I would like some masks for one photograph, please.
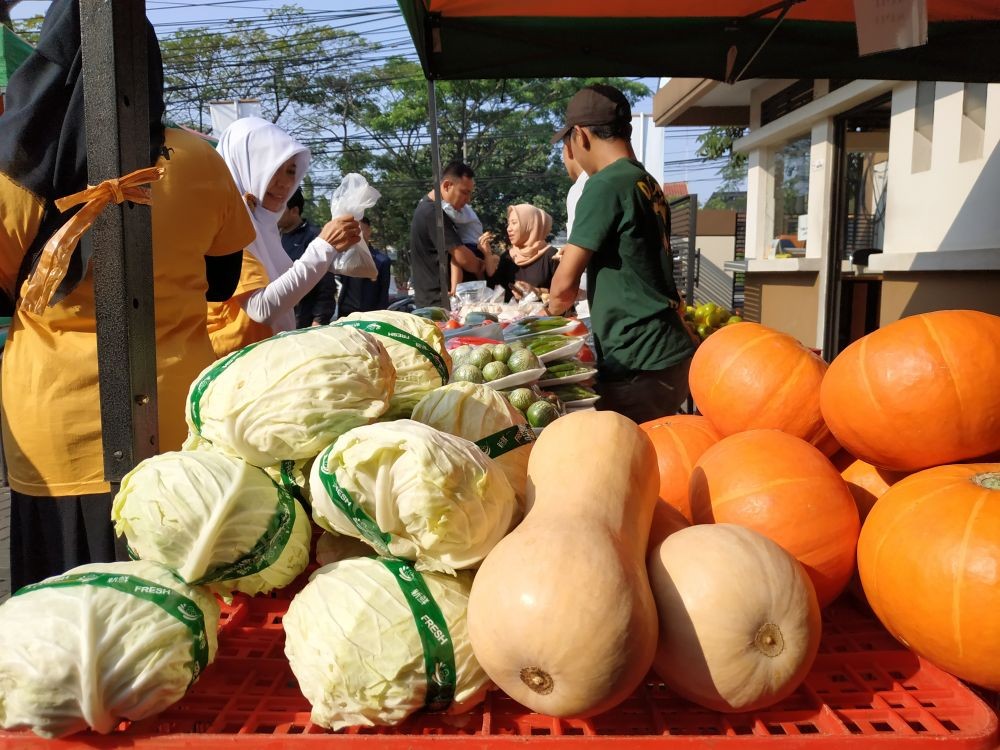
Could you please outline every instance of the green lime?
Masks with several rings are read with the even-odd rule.
[[[518,349],[512,353],[507,362],[508,366],[512,372],[516,373],[538,368],[542,365],[535,354],[526,349]]]
[[[463,360],[465,363],[474,365],[481,369],[493,361],[492,351],[490,346],[474,347]]]
[[[452,382],[467,382],[483,384],[485,381],[483,373],[477,366],[471,364],[465,363],[456,368],[452,374]]]
[[[726,322],[726,325],[729,325],[737,323],[743,322],[743,318],[738,315],[731,315]]]
[[[708,324],[701,324],[697,326],[697,332],[700,338],[704,339],[708,337],[713,331],[712,326]]]
[[[495,361],[487,364],[482,370],[482,374],[487,382],[497,380],[511,374],[510,370],[506,364],[502,362]]]
[[[508,361],[512,353],[511,347],[506,344],[497,344],[492,347],[492,355],[495,361],[505,363]]]
[[[508,399],[511,405],[522,412],[526,412],[528,408],[538,400],[536,394],[529,388],[517,388],[509,393]]]
[[[526,417],[529,424],[533,427],[543,428],[552,422],[560,416],[558,410],[553,404],[546,400],[540,400],[530,405],[526,413]]]
[[[472,347],[468,345],[462,345],[449,352],[452,361],[456,366],[466,359],[472,350]]]

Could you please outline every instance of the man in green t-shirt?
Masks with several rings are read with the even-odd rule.
[[[599,368],[597,409],[617,411],[640,423],[676,412],[688,394],[687,376],[694,345],[678,311],[679,297],[673,277],[669,239],[670,211],[659,185],[634,158],[630,143],[632,110],[621,91],[606,85],[591,85],[578,92],[567,106],[566,125],[553,137],[553,144],[561,140],[589,176],[577,206],[575,223],[551,285],[547,312],[558,315],[571,307],[577,296],[581,275],[587,270],[587,291]]]

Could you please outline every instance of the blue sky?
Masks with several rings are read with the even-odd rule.
[[[308,0],[215,0],[146,0],[147,14],[161,36],[191,25],[215,26],[234,18],[259,17],[274,8],[290,3],[298,5],[308,12],[324,12],[323,21],[358,33],[383,43],[393,45],[400,54],[413,49],[402,17],[394,0]],[[708,198],[720,182],[713,165],[693,163],[670,164],[695,158],[697,128],[668,128],[657,130],[665,135],[664,153],[666,181],[687,181],[691,191],[697,193],[702,202]],[[23,0],[12,13],[16,19],[44,13],[49,4],[49,0]],[[652,102],[650,98],[637,103],[635,112],[652,112]],[[651,90],[656,91],[658,80],[641,79]],[[350,19],[344,15],[358,12],[360,16]]]

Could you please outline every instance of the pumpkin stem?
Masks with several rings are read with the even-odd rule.
[[[976,475],[973,479],[974,483],[986,489],[995,490],[1000,490],[1000,472],[984,472]]]
[[[778,656],[784,649],[784,643],[782,634],[780,629],[777,625],[770,623],[765,623],[759,629],[754,639],[754,645],[761,653],[772,658]]]
[[[554,688],[554,682],[551,676],[543,670],[537,667],[525,667],[520,672],[520,678],[524,684],[528,686],[531,690],[541,695],[546,695],[552,692]]]

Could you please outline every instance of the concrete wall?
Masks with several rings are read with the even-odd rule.
[[[1000,188],[1000,84],[989,84],[981,157],[962,160],[963,138],[969,139],[963,113],[964,90],[962,83],[936,82],[929,169],[920,171],[914,150],[921,146],[920,135],[915,132],[917,83],[901,83],[893,92],[888,175],[885,241],[885,254],[959,250],[1000,249],[1000,213],[998,201]]]
[[[697,240],[697,246],[700,252],[700,262],[698,282],[695,288],[695,301],[700,302],[712,301],[729,309],[732,305],[733,283],[733,272],[724,270],[723,263],[734,260],[735,248],[735,236],[704,236],[699,233]]]
[[[939,272],[920,272],[884,273],[881,292],[880,325],[885,325],[907,316],[942,309],[975,309],[1000,316],[1000,271],[956,272]]]
[[[756,273],[747,275],[745,285],[745,318],[792,335],[808,347],[819,348],[823,342],[817,338],[817,328],[820,288],[818,273]]]

